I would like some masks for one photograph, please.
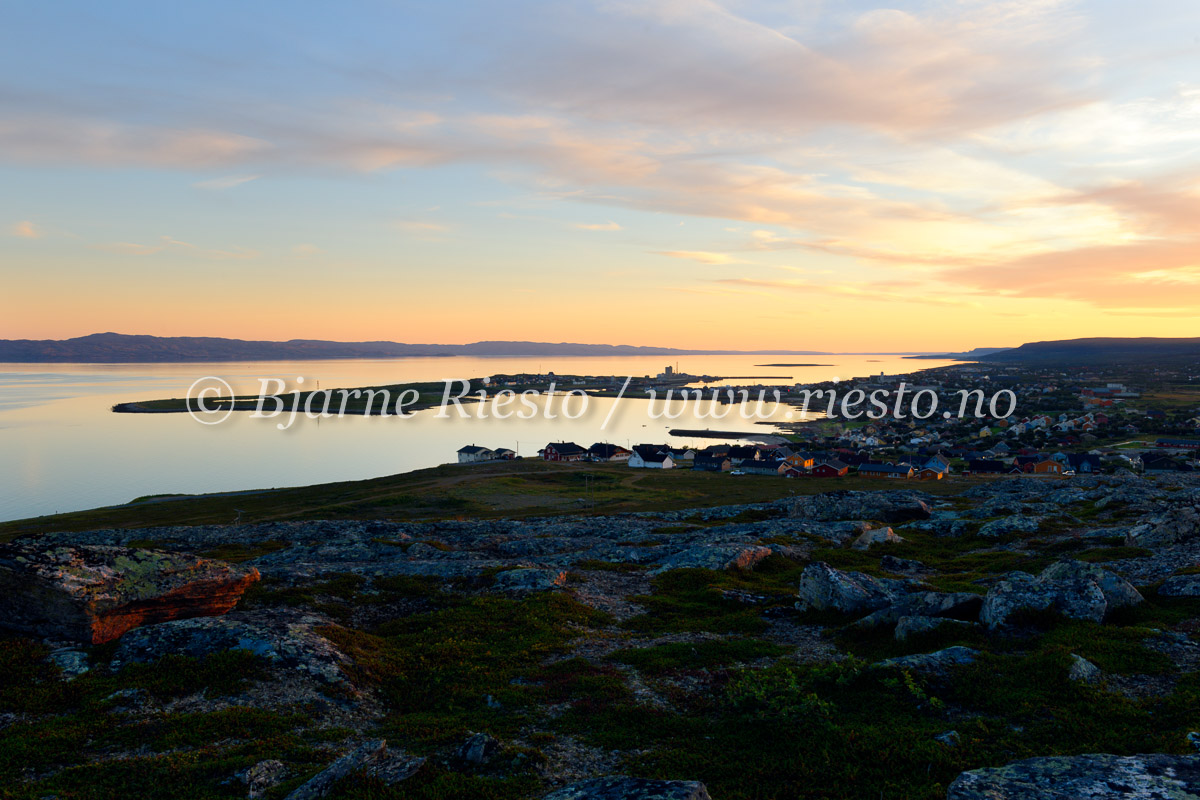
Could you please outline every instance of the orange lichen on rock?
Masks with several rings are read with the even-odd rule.
[[[124,633],[138,626],[184,618],[225,614],[235,606],[245,590],[260,577],[258,571],[190,555],[112,546],[61,546],[41,549],[34,544],[0,544],[0,626],[29,635],[99,644],[117,639]]]

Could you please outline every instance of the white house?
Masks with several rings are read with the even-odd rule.
[[[492,460],[498,457],[495,452],[488,448],[480,446],[471,445],[460,448],[457,452],[458,458],[458,463],[472,463]]]
[[[628,461],[629,467],[640,468],[671,469],[675,467],[675,460],[667,449],[651,445],[638,445],[633,448],[633,452]]]

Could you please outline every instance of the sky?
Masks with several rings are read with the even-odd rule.
[[[144,334],[458,343],[502,339],[733,349],[935,352],[1086,336],[1193,336],[1200,298],[1200,6],[1195,0],[941,0],[885,6],[851,0],[682,0],[176,3],[0,1],[0,338],[63,338],[104,331]]]

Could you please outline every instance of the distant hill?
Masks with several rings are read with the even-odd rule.
[[[772,350],[748,351],[718,350],[691,350],[623,345],[489,341],[461,345],[400,343],[387,341],[361,342],[339,342],[320,340],[258,341],[205,337],[165,337],[102,333],[64,340],[0,340],[0,362],[39,363],[44,362],[105,363],[299,360],[356,358],[387,358],[471,355],[476,356],[668,356],[736,354],[826,355],[816,351]]]
[[[1200,338],[1091,338],[1027,343],[1018,347],[979,357],[978,361],[989,363],[1043,364],[1085,365],[1092,364],[1138,364],[1142,365],[1171,364],[1200,360]]]
[[[946,359],[975,360],[987,355],[998,353],[1011,348],[985,348],[982,347],[958,353],[932,354],[925,354],[905,356],[905,358],[924,359]]]

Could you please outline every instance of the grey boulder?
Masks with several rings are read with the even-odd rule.
[[[1071,654],[1072,664],[1068,673],[1068,678],[1072,680],[1087,683],[1095,682],[1101,675],[1101,670],[1093,663],[1076,654]]]
[[[167,622],[135,629],[122,638],[110,665],[115,670],[132,663],[153,663],[169,653],[199,658],[229,650],[244,650],[262,658],[274,667],[305,675],[327,684],[346,684],[344,667],[350,666],[347,657],[314,629],[325,622],[322,618],[299,614],[279,613],[252,620],[226,617],[209,617]]]
[[[830,610],[845,613],[862,613],[874,611],[892,604],[900,595],[901,583],[894,581],[884,581],[859,572],[843,572],[823,562],[817,562],[806,567],[800,578],[796,608],[800,610]]]
[[[481,766],[489,762],[500,750],[501,746],[499,741],[487,733],[474,733],[456,750],[453,759],[460,764],[472,766]]]
[[[949,668],[972,664],[980,654],[977,650],[961,646],[954,646],[930,653],[917,654],[884,660],[872,666],[879,668],[894,668],[932,675],[944,675]]]
[[[852,548],[858,550],[868,550],[873,546],[879,544],[898,544],[907,541],[902,537],[898,535],[889,527],[868,530],[856,538],[851,545]]]
[[[660,567],[654,572],[659,573],[672,569],[683,568],[702,568],[720,570],[735,568],[742,569],[751,569],[761,560],[771,555],[773,551],[770,547],[761,545],[698,545],[667,556],[660,563]]]
[[[1005,624],[1012,615],[1020,611],[1038,611],[1051,610],[1070,618],[1102,622],[1112,611],[1144,602],[1142,596],[1128,581],[1096,565],[1073,561],[1062,561],[1045,568],[1036,578],[1026,573],[1015,572],[989,589],[980,613],[980,621],[992,629]]]
[[[319,772],[287,796],[284,800],[313,800],[326,796],[337,782],[354,773],[368,769],[383,761],[387,756],[387,746],[385,740],[372,740],[365,743],[347,753]]]

